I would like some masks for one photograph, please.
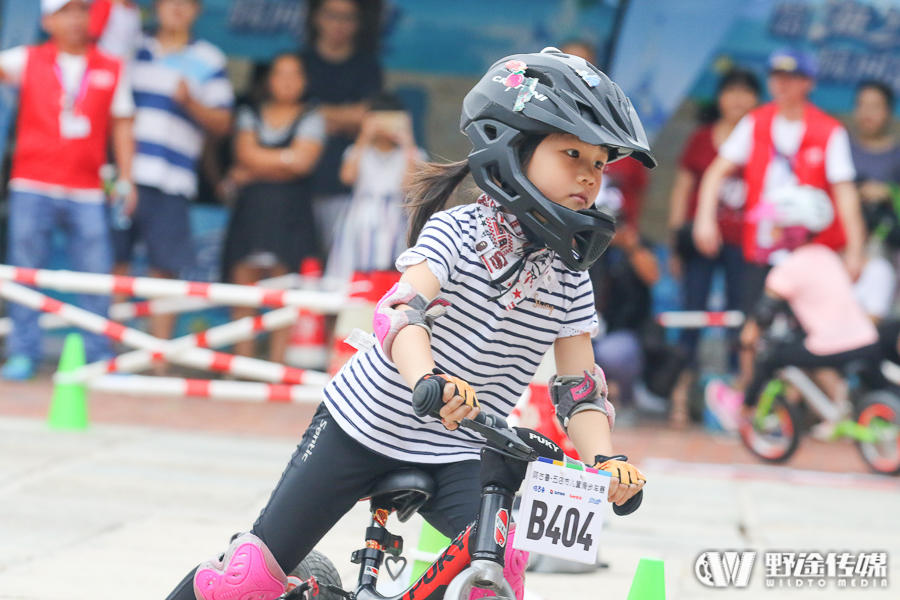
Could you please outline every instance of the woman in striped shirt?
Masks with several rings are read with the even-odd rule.
[[[651,169],[655,164],[635,110],[618,87],[588,62],[551,48],[537,54],[517,55],[497,62],[464,99],[462,128],[475,147],[466,161],[444,165],[426,164],[415,174],[410,191],[410,248],[396,260],[403,277],[377,305],[374,327],[378,342],[356,354],[324,389],[325,399],[251,533],[236,538],[224,556],[202,564],[169,598],[212,600],[221,591],[261,594],[257,598],[274,599],[285,577],[345,513],[386,473],[410,465],[432,474],[438,491],[419,512],[439,531],[452,538],[476,518],[480,504],[479,453],[483,444],[475,435],[456,427],[463,418],[473,418],[482,410],[506,417],[532,378],[544,353],[553,345],[558,372],[550,387],[558,418],[584,460],[613,475],[608,497],[623,513],[637,508],[645,478],[636,468],[613,455],[610,432],[614,418],[602,372],[595,367],[590,339],[598,329],[588,268],[602,254],[614,234],[614,220],[593,208],[605,164],[631,154]],[[440,420],[416,417],[411,404],[412,390],[438,377],[444,393]],[[453,192],[469,172],[483,192],[476,203],[445,209]],[[247,545],[257,556],[258,576],[234,582],[226,577]],[[508,543],[505,576],[521,599],[523,562]],[[270,593],[250,586],[249,581],[275,582]]]

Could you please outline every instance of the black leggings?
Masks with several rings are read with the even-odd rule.
[[[858,373],[864,385],[870,389],[882,388],[887,383],[879,371],[882,353],[878,343],[839,353],[827,355],[816,355],[807,350],[802,339],[797,341],[775,343],[761,351],[757,357],[751,381],[746,390],[744,401],[745,406],[755,406],[764,388],[778,369],[788,366],[803,368],[820,368],[824,367],[841,368],[855,361],[865,361],[865,368]]]
[[[479,477],[480,461],[470,460],[446,464],[429,464],[411,463],[386,457],[366,448],[347,435],[334,420],[323,403],[318,409],[301,442],[262,512],[253,527],[252,532],[264,541],[285,573],[292,571],[324,536],[384,474],[402,467],[414,467],[429,473],[435,480],[437,492],[418,512],[436,529],[447,537],[453,538],[477,517],[480,506],[481,486]],[[168,600],[194,600],[193,583],[195,567],[170,595]],[[360,523],[360,540],[362,544],[364,526]]]

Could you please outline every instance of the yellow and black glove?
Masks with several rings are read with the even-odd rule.
[[[642,481],[647,482],[646,478],[637,467],[627,462],[628,457],[624,455],[616,455],[612,456],[596,455],[593,467],[598,470],[608,472],[622,483],[628,485]],[[630,498],[621,505],[613,504],[613,509],[616,514],[622,516],[630,514],[639,508],[642,502],[643,490],[639,492]]]
[[[617,455],[610,457],[597,454],[593,468],[608,472],[619,479],[619,481],[625,484],[632,484],[642,480],[646,482],[646,478],[637,467],[627,462],[627,456],[621,455]]]
[[[425,375],[417,382],[415,387],[417,388],[425,381],[437,378],[452,383],[456,386],[456,391],[454,395],[461,396],[464,400],[464,404],[473,408],[478,408],[479,404],[474,390],[468,382],[458,377],[448,375],[435,368],[433,373]]]

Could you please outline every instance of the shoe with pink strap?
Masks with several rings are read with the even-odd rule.
[[[510,529],[507,541],[505,552],[503,576],[512,588],[514,592],[516,600],[523,600],[524,596],[524,585],[525,571],[527,567],[529,558],[529,552],[515,549],[513,547],[513,543],[515,532],[515,527]],[[494,592],[489,590],[473,589],[468,600],[477,600],[481,598],[495,596]]]
[[[286,576],[265,544],[256,536],[250,533],[245,533],[236,537],[222,556],[206,561],[199,566],[194,577],[194,591],[197,600],[275,600],[285,593],[287,581]]]

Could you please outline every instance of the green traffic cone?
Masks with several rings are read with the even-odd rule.
[[[639,563],[628,595],[627,600],[665,600],[665,586],[663,561],[656,559],[642,558]]]
[[[65,430],[83,430],[87,428],[88,424],[86,393],[86,386],[81,383],[73,383],[57,382],[54,386],[48,420],[50,428]],[[83,337],[77,333],[71,333],[66,337],[57,372],[61,374],[69,373],[86,364]]]
[[[417,551],[425,554],[438,555],[450,544],[451,540],[440,533],[429,524],[424,521],[418,544]],[[428,561],[415,559],[412,569],[412,581],[416,580],[420,575],[424,573],[433,561]]]

